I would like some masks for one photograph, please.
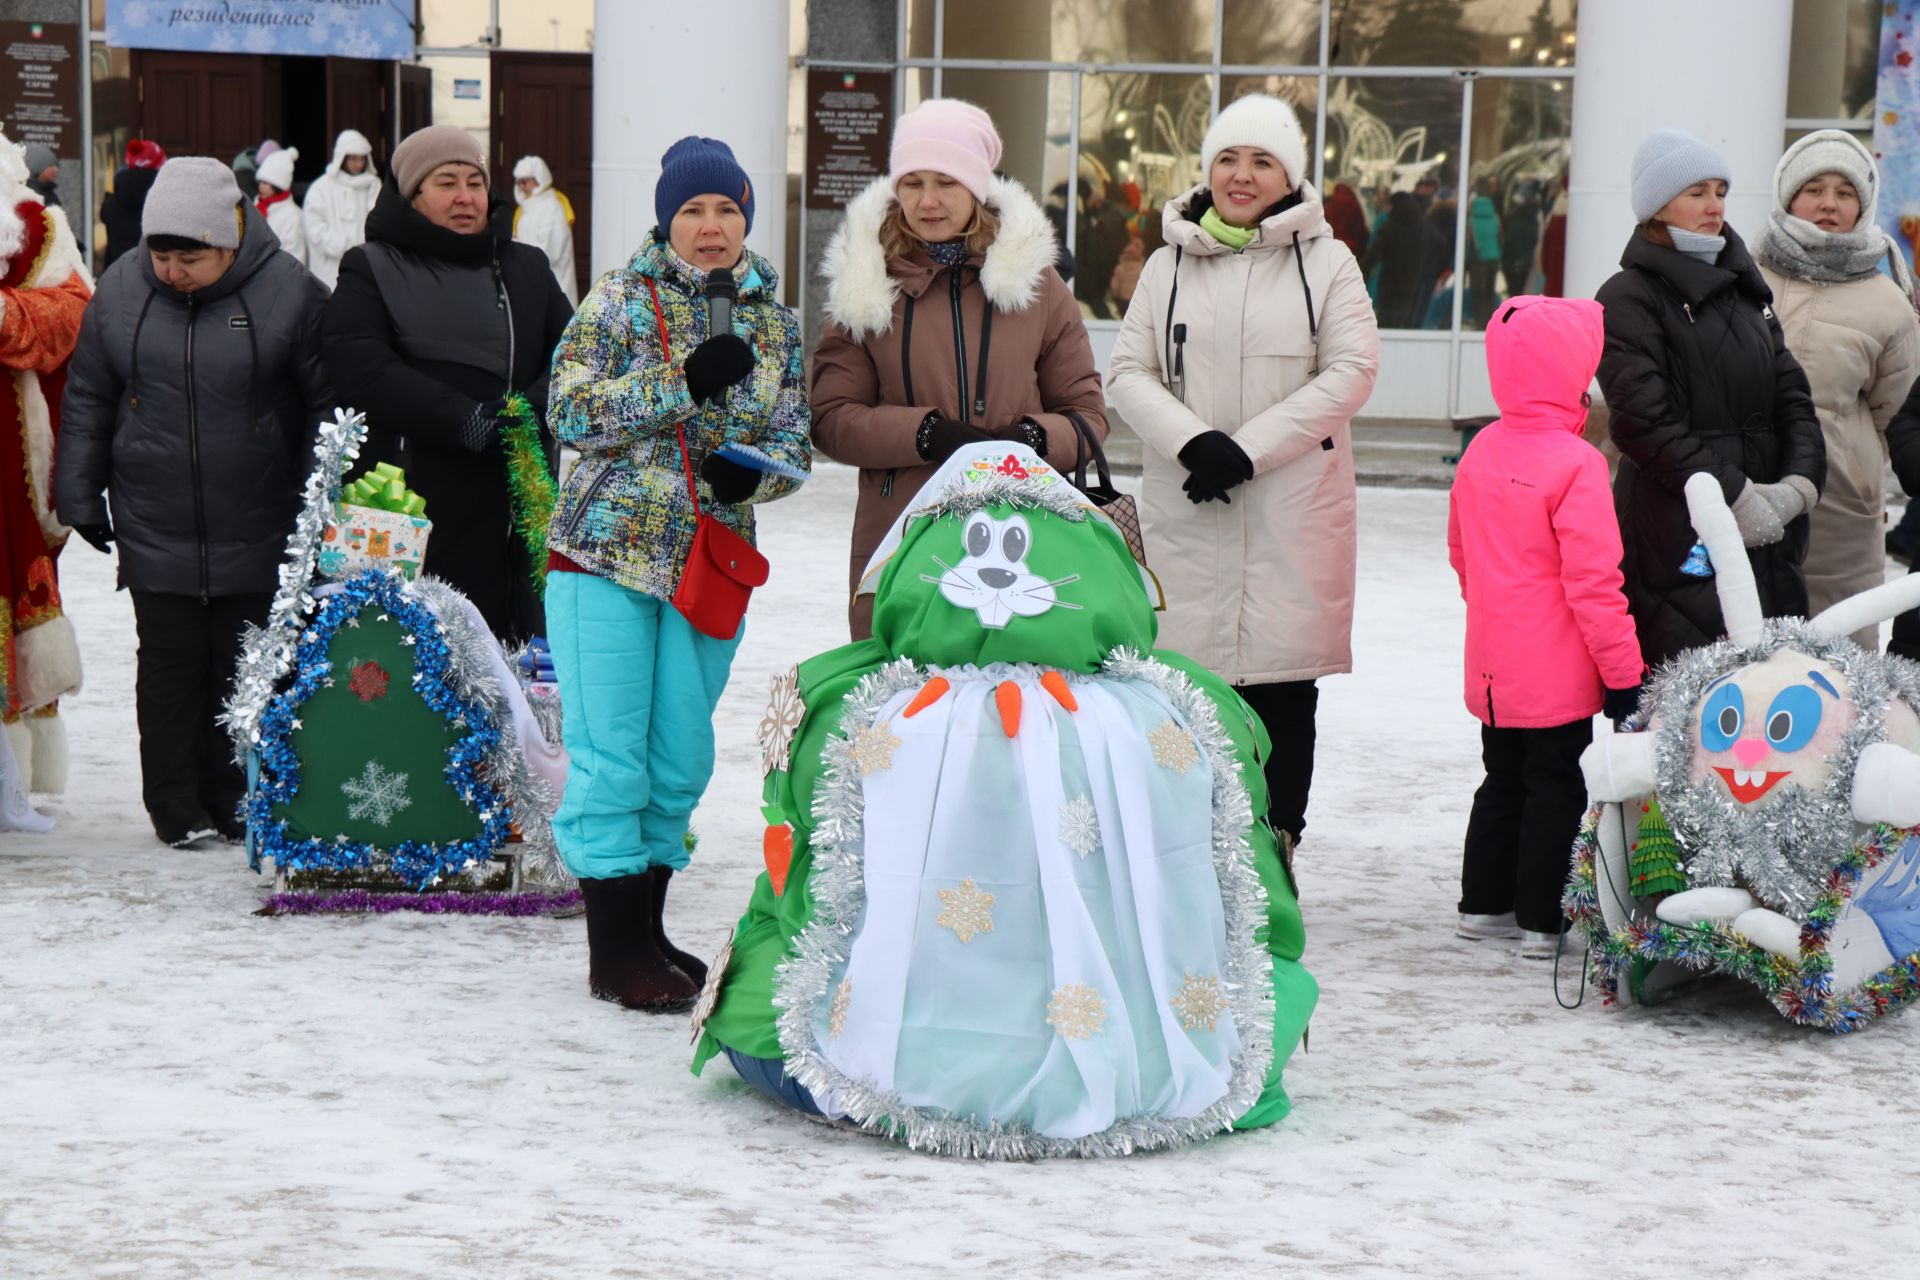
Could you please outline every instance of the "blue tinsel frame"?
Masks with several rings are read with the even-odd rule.
[[[397,574],[369,569],[346,580],[338,591],[321,599],[296,651],[292,685],[272,698],[260,719],[257,744],[259,775],[246,803],[255,871],[264,855],[288,871],[332,871],[388,868],[419,891],[475,862],[486,862],[508,840],[511,811],[503,796],[476,776],[476,767],[500,747],[501,731],[484,708],[462,701],[448,684],[449,651],[438,619]],[[440,845],[409,840],[388,851],[363,841],[290,838],[285,820],[272,817],[272,809],[297,795],[302,773],[288,738],[301,703],[332,682],[327,647],[342,625],[370,605],[377,606],[406,629],[415,650],[413,686],[430,707],[467,733],[450,747],[446,778],[484,823],[479,836]]]

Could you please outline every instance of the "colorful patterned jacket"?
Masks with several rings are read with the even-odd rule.
[[[683,425],[696,477],[703,456],[727,442],[750,444],[784,463],[810,470],[810,425],[799,320],[776,300],[777,274],[763,258],[747,250],[735,270],[738,287],[732,330],[754,347],[758,362],[752,375],[727,390],[724,409],[692,401],[681,369],[686,356],[709,335],[703,275],[651,235],[625,268],[609,272],[598,281],[568,325],[554,354],[548,422],[558,441],[582,453],[563,488],[548,533],[548,546],[585,570],[660,599],[672,599],[689,553],[696,523],[675,428]],[[753,505],[786,496],[798,483],[767,472],[747,503],[714,504],[705,481],[697,482],[701,508],[750,541],[754,536]],[[649,279],[656,287],[668,337],[664,354]]]

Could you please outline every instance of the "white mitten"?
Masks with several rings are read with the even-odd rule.
[[[1797,962],[1801,953],[1800,941],[1802,926],[1794,920],[1768,908],[1760,907],[1745,912],[1733,919],[1730,927],[1754,944],[1775,955]]]
[[[1610,723],[1602,721],[1597,736],[1581,756],[1580,763],[1591,800],[1603,802],[1623,802],[1648,795],[1654,788],[1654,736],[1650,733],[1620,734],[1614,732]]]
[[[1673,894],[1661,901],[1654,910],[1658,918],[1670,924],[1690,925],[1704,921],[1721,922],[1730,921],[1753,910],[1757,904],[1751,894],[1743,889],[1727,887],[1702,887]]]
[[[1920,826],[1920,755],[1890,743],[1877,743],[1864,748],[1856,765],[1852,794],[1853,815],[1857,821],[1870,824],[1884,823],[1896,827]]]

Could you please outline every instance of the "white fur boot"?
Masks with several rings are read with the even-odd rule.
[[[69,775],[69,750],[64,718],[56,714],[25,716],[32,749],[31,765],[27,772],[29,791],[34,794],[53,796],[64,795]]]
[[[0,831],[22,831],[32,833],[46,833],[53,829],[54,821],[32,809],[24,779],[14,757],[11,732],[0,735]]]

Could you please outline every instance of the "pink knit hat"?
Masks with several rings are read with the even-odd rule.
[[[960,99],[928,99],[897,121],[891,143],[889,182],[896,190],[900,180],[909,173],[926,169],[949,175],[967,188],[977,200],[985,201],[994,170],[1002,157],[1002,142],[987,112]]]

